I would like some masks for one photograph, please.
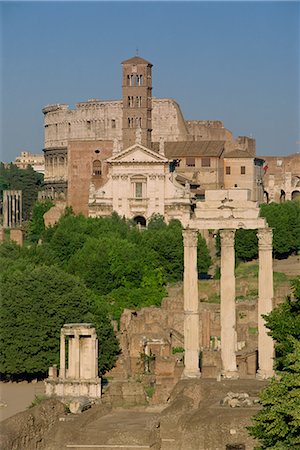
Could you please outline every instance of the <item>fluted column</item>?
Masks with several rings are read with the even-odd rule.
[[[65,379],[66,375],[65,364],[65,356],[66,358],[65,351],[65,335],[63,331],[62,330],[60,337],[60,366],[59,377],[63,379]]]
[[[220,230],[221,242],[221,273],[220,286],[221,308],[221,349],[222,371],[223,377],[233,379],[238,377],[235,352],[236,346],[236,320],[235,297],[235,257],[234,246],[235,230]]]
[[[265,325],[265,321],[261,316],[271,312],[273,304],[273,273],[272,250],[272,229],[268,228],[258,230],[259,264],[258,297],[258,367],[257,377],[262,379],[271,378],[274,374],[273,366],[274,350],[274,343],[272,337],[267,334],[268,330]]]
[[[183,376],[189,378],[196,378],[200,377],[199,360],[199,311],[198,288],[197,255],[197,242],[198,234],[197,230],[191,229],[183,230],[184,250],[184,345],[185,351],[184,364],[185,366]]]

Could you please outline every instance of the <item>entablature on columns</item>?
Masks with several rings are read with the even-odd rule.
[[[61,329],[61,336],[72,336],[76,334],[76,335],[81,336],[87,336],[96,337],[96,331],[94,325],[90,323],[74,323],[70,324],[64,324],[64,325]]]
[[[226,229],[262,229],[267,228],[266,220],[264,218],[250,219],[245,220],[230,218],[226,219],[226,218],[202,219],[190,219],[189,225],[193,228],[200,230],[204,230],[211,229],[209,230]]]

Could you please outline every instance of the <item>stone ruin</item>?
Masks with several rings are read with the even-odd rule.
[[[89,323],[74,323],[64,325],[61,330],[60,341],[60,366],[59,373],[56,366],[49,367],[49,377],[45,380],[46,390],[46,395],[50,397],[55,396],[65,399],[72,399],[76,404],[76,398],[82,407],[85,403],[85,399],[96,399],[101,397],[101,380],[98,374],[98,342],[95,327]],[[66,340],[68,344],[68,362],[66,366]]]

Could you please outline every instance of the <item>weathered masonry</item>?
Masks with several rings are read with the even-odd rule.
[[[49,376],[46,382],[46,395],[50,396],[55,395],[61,397],[80,397],[97,398],[101,397],[101,382],[98,376],[98,341],[95,328],[92,324],[85,323],[75,324],[65,324],[61,330],[60,343],[60,368],[58,373],[56,366],[49,367]],[[68,361],[66,365],[66,341],[68,341]]]

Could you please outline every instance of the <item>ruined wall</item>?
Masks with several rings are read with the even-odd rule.
[[[45,134],[44,145],[46,149],[67,146],[69,139],[99,139],[106,140],[121,139],[122,135],[122,101],[110,101],[90,100],[86,102],[78,103],[75,109],[69,109],[68,105],[49,105],[43,109]]]
[[[224,124],[222,121],[210,120],[187,120],[186,123],[189,134],[194,137],[195,140],[227,140],[230,136],[225,132],[229,130],[224,129]]]
[[[65,147],[70,139],[86,139],[117,140],[122,141],[122,101],[112,101],[90,100],[86,102],[78,103],[75,109],[69,109],[68,105],[57,104],[48,106],[43,108],[45,133],[44,144],[45,149]],[[152,101],[152,127],[153,125],[152,138],[152,142],[159,142],[161,138],[169,141],[186,140],[188,132],[179,105],[172,99],[154,99]]]
[[[1,422],[1,433],[0,450],[41,450],[45,448],[49,437],[48,433],[53,433],[55,427],[59,422],[59,418],[65,415],[64,405],[57,400],[53,399],[43,402],[43,403],[28,410],[17,414]]]
[[[278,202],[295,198],[300,194],[300,153],[296,153],[288,156],[265,156],[261,157],[266,161],[268,167],[263,179],[264,184],[264,188],[267,194],[268,200]]]
[[[81,213],[88,216],[89,187],[91,182],[93,183],[95,188],[98,189],[106,183],[108,170],[106,159],[112,156],[113,146],[113,141],[97,140],[84,141],[78,140],[69,140],[68,155],[68,191],[67,202],[73,209],[76,214]]]

